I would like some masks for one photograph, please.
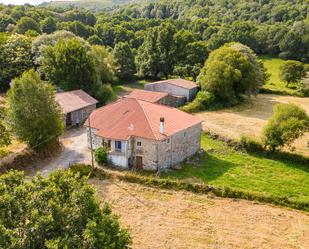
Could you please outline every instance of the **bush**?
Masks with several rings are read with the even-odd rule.
[[[301,95],[303,97],[309,97],[309,78],[307,78],[303,79],[299,84],[298,87],[298,91],[299,95]]]
[[[263,151],[263,147],[261,143],[257,141],[252,138],[245,136],[241,136],[240,143],[242,148],[243,147],[246,151],[250,152],[254,152]]]
[[[75,174],[79,174],[81,177],[85,176],[89,177],[93,176],[93,170],[91,166],[90,165],[80,164],[72,164],[74,165],[70,165],[70,167],[69,167],[71,171]]]
[[[287,104],[277,104],[274,109],[273,117],[269,120],[267,125],[264,130],[264,137],[265,135],[264,143],[266,147],[272,152],[279,150],[285,145],[290,146],[293,141],[298,138],[302,136],[305,132],[309,130],[309,118],[305,111],[301,108],[294,104],[291,103]]]
[[[95,150],[95,160],[98,164],[102,165],[107,163],[107,149],[104,147],[102,147]]]
[[[111,100],[115,97],[114,94],[113,90],[110,84],[101,84],[103,85],[99,85],[93,93],[94,97],[98,100],[101,105],[103,105],[110,101]]]
[[[199,91],[195,99],[190,103],[189,103],[181,108],[181,110],[186,111],[184,112],[192,113],[205,110],[211,109],[215,102],[215,97],[212,93],[205,91]]]

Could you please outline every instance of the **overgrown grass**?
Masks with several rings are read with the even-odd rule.
[[[290,84],[290,87],[287,87],[285,83],[280,80],[279,74],[279,70],[280,66],[284,63],[284,60],[277,58],[272,57],[267,55],[259,56],[259,57],[263,62],[265,67],[270,75],[270,79],[269,80],[264,86],[262,90],[263,91],[268,92],[272,92],[280,94],[291,95],[299,95],[297,91],[297,86],[294,84]]]
[[[145,84],[150,82],[151,81],[143,80],[132,80],[130,81],[122,81],[116,84],[113,84],[112,87],[114,92],[117,96],[121,96],[129,92],[134,90],[135,89],[144,89],[144,86]]]
[[[211,139],[209,136],[204,134],[202,137],[202,148],[210,153],[203,154],[199,161],[185,163],[183,168],[179,170],[174,170],[164,175],[165,178],[174,179],[179,179],[191,182],[205,183],[214,186],[229,188],[241,191],[250,192],[257,194],[262,194],[286,198],[286,197],[293,201],[297,201],[309,203],[309,166],[304,163],[293,160],[284,160],[267,158],[262,155],[256,154],[248,154],[244,152],[236,151],[223,142]]]

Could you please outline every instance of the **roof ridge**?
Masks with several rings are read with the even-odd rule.
[[[145,111],[145,110],[141,104],[140,104],[139,100],[135,98],[136,101],[141,108],[145,116],[151,130],[156,140],[159,140],[152,127],[147,114]],[[145,102],[150,103],[150,102],[145,101]]]

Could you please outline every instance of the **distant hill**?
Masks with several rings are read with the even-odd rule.
[[[41,4],[40,5],[40,6],[45,7],[66,8],[70,7],[81,8],[92,11],[96,12],[99,11],[109,8],[113,8],[113,7],[127,4],[136,3],[141,3],[154,2],[154,0],[89,0],[91,1],[85,0],[80,0],[74,1],[67,0],[63,1],[57,1],[45,2]]]

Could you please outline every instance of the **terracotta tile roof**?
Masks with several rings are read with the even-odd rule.
[[[98,101],[92,97],[82,90],[73,90],[75,91],[71,91],[59,93],[56,94],[56,101],[58,102],[62,109],[64,113],[67,113],[81,109],[94,104],[98,103]]]
[[[106,138],[123,140],[127,140],[131,136],[141,137],[149,139],[160,140],[164,139],[169,136],[180,131],[202,122],[198,117],[185,113],[177,109],[136,99],[137,98],[123,98],[109,105],[107,105],[92,112],[90,116],[90,126],[98,130],[96,135]],[[165,134],[160,134],[160,118],[164,116],[165,122]],[[84,124],[89,127],[89,118]]]
[[[151,84],[166,83],[174,85],[187,89],[192,89],[198,87],[198,86],[195,82],[179,78],[177,79],[171,79],[159,81],[151,83],[148,84]]]
[[[146,101],[150,102],[155,103],[159,101],[163,98],[167,96],[168,94],[169,93],[161,92],[156,92],[143,90],[135,89],[127,96],[126,97],[136,98],[137,99]]]

